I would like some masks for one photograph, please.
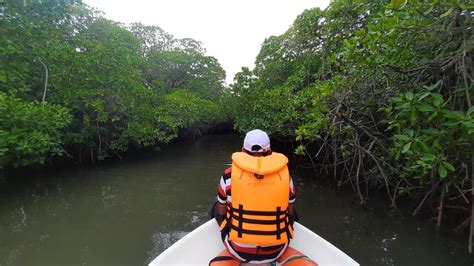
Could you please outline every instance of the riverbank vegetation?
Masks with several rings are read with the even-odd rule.
[[[0,10],[2,19],[0,46],[2,50],[0,57],[0,168],[26,166],[40,163],[59,155],[68,157],[74,161],[91,161],[119,155],[126,150],[170,142],[182,128],[198,130],[204,129],[223,119],[219,98],[223,91],[224,71],[215,58],[205,55],[205,50],[199,42],[190,38],[178,39],[158,27],[135,24],[127,26],[105,19],[99,12],[76,1],[7,1],[3,2]]]
[[[465,230],[470,223],[469,250],[473,249],[474,211],[474,113],[473,57],[474,39],[472,34],[474,6],[471,1],[413,1],[409,0],[371,1],[336,0],[325,10],[316,9],[307,10],[297,17],[293,25],[283,35],[267,37],[256,59],[256,66],[252,70],[245,68],[236,75],[228,105],[237,129],[244,131],[254,128],[263,128],[276,137],[290,137],[298,142],[297,152],[308,157],[309,166],[320,170],[340,185],[349,184],[354,188],[362,205],[370,198],[369,187],[385,190],[392,206],[397,209],[397,199],[404,198],[416,202],[413,209],[414,216],[422,210],[434,211],[438,227],[446,215],[461,215],[459,230]]]

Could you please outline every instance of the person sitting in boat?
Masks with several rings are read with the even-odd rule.
[[[226,249],[217,255],[209,264],[214,266],[221,265],[246,265],[240,263],[273,265],[277,260],[284,265],[317,265],[307,257],[292,248],[288,248],[290,240],[293,236],[293,225],[296,215],[294,204],[295,200],[295,189],[287,167],[288,159],[285,155],[271,151],[269,137],[263,130],[255,129],[247,133],[244,139],[242,151],[232,154],[232,166],[224,171],[219,184],[217,200],[211,213],[220,226],[222,240]]]

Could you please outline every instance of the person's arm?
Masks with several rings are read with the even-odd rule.
[[[289,216],[293,216],[295,212],[295,208],[294,203],[290,203],[288,207],[288,214]]]
[[[298,214],[297,214],[295,206],[296,194],[295,189],[292,178],[290,178],[290,187],[289,200],[288,213],[289,219],[291,224],[295,223],[294,222],[299,220]]]
[[[227,211],[227,209],[226,204],[225,204],[218,202],[216,206],[218,215],[224,216],[225,218]]]
[[[227,210],[226,204],[228,187],[226,186],[230,186],[230,182],[227,182],[228,179],[230,179],[230,168],[224,171],[224,173],[220,179],[217,196],[217,201],[215,205],[214,214],[214,216],[219,225],[220,226],[225,219]]]

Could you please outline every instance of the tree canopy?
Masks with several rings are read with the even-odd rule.
[[[219,99],[224,89],[225,72],[214,57],[206,55],[201,43],[189,38],[177,39],[157,26],[148,26],[137,23],[127,26],[103,18],[100,13],[77,1],[6,1],[2,9],[1,60],[0,78],[1,108],[9,111],[1,112],[2,134],[9,134],[0,143],[0,167],[22,166],[41,162],[56,155],[66,154],[77,161],[102,159],[112,155],[120,156],[120,153],[129,149],[165,143],[178,136],[179,130],[193,128],[205,129],[224,119]],[[25,142],[20,141],[34,135],[33,128],[42,136]]]

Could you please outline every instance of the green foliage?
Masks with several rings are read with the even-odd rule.
[[[2,92],[0,92],[0,168],[5,166],[12,165],[16,167],[38,163],[42,163],[50,156],[57,156],[62,154],[63,150],[61,146],[63,136],[62,129],[70,123],[71,117],[67,109],[61,106],[47,103],[31,102],[26,102]]]
[[[225,78],[225,72],[214,57],[205,56],[197,52],[183,51],[153,51],[148,54],[148,66],[146,76],[146,82],[154,89],[162,93],[168,93],[178,88],[186,89],[195,92],[208,99],[212,99],[219,96],[223,89],[223,82]]]
[[[272,36],[266,39],[256,59],[255,70],[244,69],[236,75],[226,100],[230,116],[234,118],[236,128],[241,131],[256,128],[266,129],[274,136],[285,136],[300,143],[297,153],[306,155],[311,163],[327,173],[331,170],[333,178],[340,184],[349,182],[355,186],[362,204],[366,198],[360,187],[364,184],[385,188],[394,208],[398,195],[408,195],[418,200],[428,193],[434,197],[460,199],[471,188],[465,177],[474,170],[471,162],[473,142],[474,87],[472,83],[474,42],[473,36],[472,4],[468,1],[394,1],[336,0],[324,11],[317,9],[307,10],[297,17],[291,28],[281,36]]]
[[[128,28],[118,23],[105,19],[97,12],[77,1],[52,1],[6,1],[2,9],[2,26],[0,38],[1,49],[0,92],[11,94],[27,103],[41,99],[45,96],[45,106],[61,105],[72,115],[67,127],[60,127],[62,146],[74,160],[82,161],[86,158],[92,160],[105,158],[130,149],[165,143],[176,137],[179,130],[188,127],[209,127],[219,119],[225,119],[218,105],[222,96],[225,73],[215,58],[204,55],[205,50],[198,41],[188,38],[176,39],[158,27],[133,24]],[[45,148],[39,151],[38,160],[33,160],[25,154],[25,163],[17,164],[10,160],[0,166],[2,167],[26,165],[30,163],[41,163],[48,155],[57,154],[57,150]],[[51,143],[58,143],[57,139],[53,138]],[[174,107],[183,104],[183,109]]]
[[[178,89],[165,96],[164,103],[158,108],[157,112],[161,114],[163,120],[171,123],[176,135],[178,128],[190,128],[199,126],[207,123],[211,124],[223,120],[221,109],[220,105],[216,102],[203,98],[197,93],[182,89]]]
[[[442,95],[433,91],[440,83],[430,87],[426,86],[418,90],[414,93],[408,92],[390,99],[390,105],[385,110],[389,113],[387,118],[388,128],[396,132],[393,138],[394,144],[392,150],[397,159],[404,158],[405,162],[405,173],[421,182],[431,181],[430,177],[437,176],[442,179],[449,178],[452,182],[457,179],[462,181],[462,177],[458,176],[452,163],[460,163],[453,159],[457,156],[468,157],[471,151],[469,147],[474,139],[473,133],[474,117],[470,112],[464,113],[450,109],[449,102],[444,99]]]
[[[231,86],[231,93],[225,103],[228,112],[233,119],[236,128],[241,131],[245,131],[255,128],[260,128],[274,135],[281,136],[295,136],[297,127],[303,124],[307,119],[306,113],[314,112],[314,106],[319,104],[318,100],[311,99],[311,92],[324,90],[312,84],[315,80],[322,64],[321,57],[317,50],[322,42],[312,39],[318,37],[319,29],[313,29],[314,24],[319,24],[322,18],[322,12],[319,8],[306,11],[298,17],[293,26],[284,34],[280,36],[272,36],[266,39],[257,57],[255,70],[251,71],[247,68],[243,68],[241,72],[237,73]]]

